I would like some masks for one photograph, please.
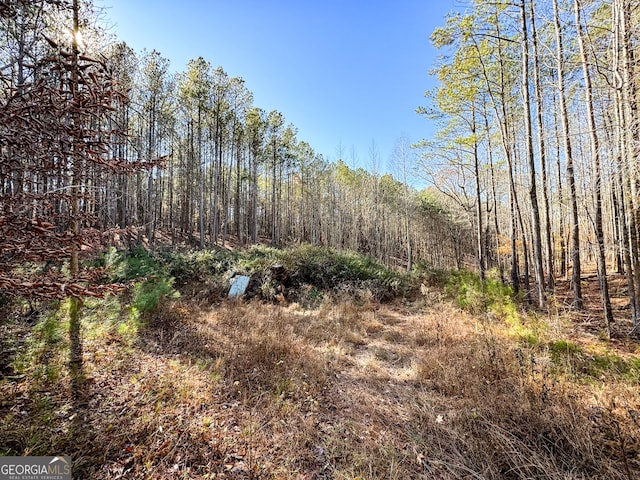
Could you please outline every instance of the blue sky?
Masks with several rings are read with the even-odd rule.
[[[438,53],[430,46],[429,36],[436,27],[444,25],[445,14],[460,7],[461,0],[381,0],[377,1],[327,0],[321,2],[310,0],[159,0],[155,1],[127,0],[102,0],[108,20],[114,24],[113,33],[137,51],[155,49],[170,60],[174,71],[183,71],[189,59],[201,56],[216,66],[221,65],[229,75],[243,77],[247,88],[253,92],[255,105],[268,111],[274,109],[281,111],[287,120],[298,128],[298,139],[307,141],[315,150],[331,160],[336,160],[342,148],[342,157],[353,166],[372,167],[371,153],[373,144],[378,154],[377,168],[386,171],[397,140],[404,135],[413,143],[434,133],[428,120],[415,114],[415,108],[424,103],[424,92],[435,84],[428,74]]]

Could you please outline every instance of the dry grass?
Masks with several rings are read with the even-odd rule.
[[[635,380],[613,371],[596,377],[580,366],[589,362],[590,349],[615,347],[594,338],[576,354],[552,357],[549,346],[562,331],[561,326],[528,343],[514,326],[472,316],[446,303],[381,305],[325,302],[316,309],[256,303],[225,303],[207,310],[192,308],[185,299],[169,304],[133,340],[113,329],[85,338],[85,381],[82,391],[72,397],[63,365],[63,348],[43,352],[38,358],[59,366],[55,374],[36,376],[37,369],[0,381],[0,452],[7,454],[51,454],[64,451],[74,458],[75,478],[190,479],[206,478],[303,479],[583,479],[631,479],[640,476],[640,401]],[[636,359],[634,354],[611,351],[624,359]]]

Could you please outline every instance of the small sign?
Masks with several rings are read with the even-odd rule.
[[[25,456],[21,457],[7,456],[6,457],[0,456],[0,480],[71,480],[72,463],[70,456],[55,456],[51,457],[39,456]]]
[[[245,293],[247,289],[249,284],[250,278],[249,276],[240,275],[240,276],[235,277],[231,286],[228,296],[228,298],[236,298],[241,296]]]

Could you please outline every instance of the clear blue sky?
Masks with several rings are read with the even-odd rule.
[[[341,145],[344,159],[351,164],[352,151],[356,152],[359,166],[371,168],[370,152],[374,141],[379,155],[378,168],[386,171],[396,140],[404,134],[412,143],[431,136],[433,132],[428,120],[417,115],[414,110],[424,102],[424,92],[435,84],[428,74],[438,53],[430,46],[429,37],[435,28],[443,25],[446,13],[460,8],[461,0],[381,0],[377,1],[345,0],[170,0],[100,0],[106,8],[106,17],[114,24],[113,33],[137,51],[154,49],[170,60],[175,72],[184,70],[189,59],[201,56],[216,66],[221,65],[229,75],[244,78],[248,89],[253,92],[255,105],[268,111],[274,109],[281,111],[287,120],[299,129],[298,139],[307,141],[315,150],[331,160],[337,160]]]

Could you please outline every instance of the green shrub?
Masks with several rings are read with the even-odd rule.
[[[330,292],[358,297],[372,297],[383,300],[407,293],[411,284],[409,275],[398,273],[369,257],[353,252],[342,252],[329,248],[305,244],[282,249],[265,246],[253,246],[239,255],[235,271],[260,278],[267,287],[270,281],[271,267],[276,264],[281,264],[287,273],[287,281],[289,286],[300,290],[302,296],[311,291],[315,292],[316,297],[322,298],[322,292]],[[304,304],[306,299],[302,298]]]
[[[240,273],[244,273],[249,275],[256,274],[267,274],[271,266],[275,264],[283,264],[286,268],[290,267],[289,262],[286,262],[286,256],[284,250],[262,245],[254,245],[243,252],[239,257],[237,263],[237,267]]]
[[[109,281],[122,282],[142,278],[143,285],[136,286],[133,291],[133,304],[142,311],[151,311],[157,308],[158,302],[174,293],[174,288],[181,288],[188,285],[196,286],[199,291],[208,291],[207,299],[227,291],[229,278],[236,274],[244,274],[254,277],[254,290],[264,298],[272,298],[271,267],[276,264],[281,264],[287,273],[287,286],[301,291],[309,286],[321,294],[314,294],[309,303],[315,303],[323,296],[320,292],[351,296],[357,299],[370,299],[385,300],[409,294],[423,281],[442,282],[443,272],[429,270],[423,266],[412,272],[399,272],[385,266],[370,257],[354,252],[345,252],[326,247],[305,244],[282,249],[261,245],[252,246],[242,251],[235,252],[220,248],[211,250],[150,252],[139,246],[129,253],[109,250],[100,261],[100,266],[111,267]]]
[[[503,283],[490,272],[483,283],[477,273],[466,271],[455,271],[450,274],[449,279],[445,287],[445,293],[451,298],[455,300],[458,306],[475,314],[490,312],[501,320],[512,321],[518,321],[519,317],[518,312],[517,300],[511,287]]]
[[[574,343],[566,340],[560,339],[549,343],[549,350],[552,356],[561,356],[559,355],[573,356],[583,353],[582,349]]]
[[[150,313],[156,311],[162,300],[168,298],[174,298],[180,295],[173,287],[174,281],[172,277],[164,276],[159,276],[135,284],[132,291],[132,306],[138,311],[142,313]]]
[[[184,285],[190,282],[205,282],[217,277],[221,277],[233,269],[237,262],[238,258],[238,254],[224,249],[216,249],[212,250],[202,250],[182,252],[168,251],[156,253],[157,260],[163,265],[169,275],[174,278],[177,285]]]
[[[374,297],[381,300],[389,299],[398,295],[406,294],[410,288],[410,280],[408,275],[397,272],[381,264],[372,258],[353,252],[341,252],[325,247],[316,247],[309,245],[303,245],[285,251],[283,263],[290,272],[291,280],[298,285],[310,285],[320,290],[332,290],[338,292],[342,291],[356,295],[363,292],[368,292]]]
[[[605,375],[620,376],[636,384],[640,378],[640,359],[633,358],[629,360],[612,353],[607,353],[600,355],[593,355],[587,369],[587,373],[593,377],[599,378]]]
[[[157,275],[161,270],[160,265],[150,252],[138,245],[130,252],[116,250],[114,247],[109,248],[95,263],[95,267],[106,267],[108,274],[107,282],[126,282],[151,275]]]
[[[137,246],[130,252],[118,252],[114,249],[110,249],[103,257],[101,263],[112,271],[109,281],[116,282],[126,282],[138,279],[131,290],[131,305],[138,313],[149,313],[155,311],[164,299],[179,296],[178,292],[173,287],[175,280],[170,274],[168,267],[161,257],[147,250],[141,246]]]

